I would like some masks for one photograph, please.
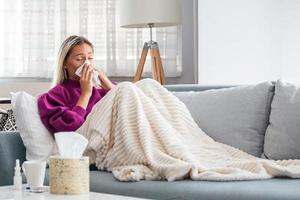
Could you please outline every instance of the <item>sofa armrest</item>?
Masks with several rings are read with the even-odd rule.
[[[20,159],[21,164],[25,161],[26,157],[26,150],[21,138],[18,132],[0,132],[0,186],[7,185],[12,185],[13,183],[14,170],[15,162],[16,159]]]

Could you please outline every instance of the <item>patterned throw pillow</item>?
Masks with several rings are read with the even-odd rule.
[[[13,115],[13,113],[12,109],[10,109],[6,111],[1,110],[3,111],[0,110],[0,131],[16,131],[17,129],[15,119]]]

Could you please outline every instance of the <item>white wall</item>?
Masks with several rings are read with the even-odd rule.
[[[249,84],[267,80],[274,80],[281,78],[294,83],[300,83],[300,0],[198,0],[198,25],[199,31],[198,39],[199,43],[198,56],[199,60],[198,79],[200,84]]]
[[[39,82],[26,81],[28,82],[21,81],[21,82],[17,80],[13,81],[12,80],[8,81],[1,80],[0,83],[0,97],[3,98],[9,98],[10,96],[10,92],[25,91],[35,96],[37,96],[40,94],[49,90],[51,86],[51,83],[49,82],[43,82],[37,81]],[[0,109],[6,109],[11,107],[10,104],[0,104]]]

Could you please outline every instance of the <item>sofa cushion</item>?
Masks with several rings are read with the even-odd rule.
[[[299,189],[300,185],[300,180],[282,179],[259,180],[253,181],[238,181],[224,182],[202,181],[183,180],[174,182],[160,181],[155,181],[127,182],[121,182],[115,179],[114,178],[111,173],[98,171],[91,171],[90,176],[91,177],[90,182],[91,191],[139,197],[153,199],[190,199],[188,200],[197,199],[224,200],[241,200],[239,199],[248,200],[271,200],[300,199]]]
[[[184,180],[171,182],[165,181],[150,181],[128,182],[122,182],[115,179],[111,173],[104,171],[90,171],[90,191],[95,192],[138,197],[143,198],[166,200],[180,199],[184,200],[186,199],[191,200],[195,199],[226,200],[274,200],[296,200],[300,199],[300,193],[298,192],[300,185],[300,179],[293,179],[279,178],[263,180],[241,181],[218,182],[212,181],[202,181]],[[46,170],[45,184],[49,186],[49,169]]]
[[[13,114],[13,110],[12,109],[4,110],[0,109],[0,131],[16,131],[17,129],[15,119]]]
[[[278,80],[276,84],[274,97],[271,106],[270,122],[266,132],[265,138],[264,153],[267,158],[274,159],[300,159],[300,98],[300,87],[295,85],[291,84]]]
[[[26,160],[45,160],[53,153],[55,142],[53,137],[45,127],[42,123],[39,115],[36,101],[35,97],[23,91],[19,91],[21,92],[11,93],[11,100],[13,111],[16,121],[17,126],[24,144],[26,148]]]
[[[274,86],[271,82],[264,82],[256,85],[244,86],[198,92],[173,92],[179,99],[185,103],[194,119],[203,131],[217,141],[227,144],[240,149],[255,156],[261,156],[263,151],[264,136],[267,125],[271,102],[273,94]]]

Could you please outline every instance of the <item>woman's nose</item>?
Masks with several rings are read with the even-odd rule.
[[[87,58],[85,61],[86,64],[90,65],[91,63]]]

